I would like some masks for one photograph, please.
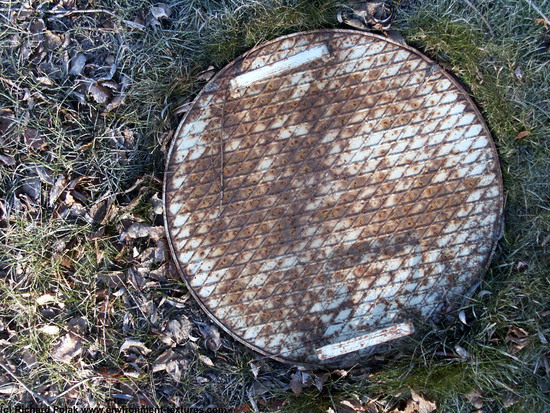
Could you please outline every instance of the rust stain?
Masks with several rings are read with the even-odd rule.
[[[418,52],[375,35],[342,30],[325,30],[288,36],[261,45],[224,68],[199,95],[178,130],[168,157],[164,194],[166,227],[174,259],[192,293],[211,317],[236,338],[260,352],[283,361],[320,364],[317,349],[329,349],[328,354],[339,354],[338,342],[357,352],[375,336],[397,338],[413,328],[398,329],[411,314],[425,319],[439,314],[444,303],[455,300],[481,275],[495,247],[494,235],[502,220],[502,187],[498,158],[488,130],[468,96],[452,78],[441,71],[424,81],[432,62]],[[237,77],[250,86],[234,89],[230,82]],[[260,69],[267,67],[275,73],[262,79]],[[325,356],[328,364],[339,361]]]

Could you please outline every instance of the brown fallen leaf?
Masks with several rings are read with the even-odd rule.
[[[153,373],[165,371],[176,381],[180,381],[183,372],[189,369],[189,361],[181,356],[182,355],[170,349],[162,353],[154,362],[152,367]]]
[[[163,206],[163,202],[162,200],[158,198],[158,194],[156,193],[151,197],[150,202],[153,207],[153,212],[157,215],[162,215],[164,211]]]
[[[520,140],[531,135],[531,132],[529,131],[523,131],[518,133],[514,140]]]
[[[197,77],[197,81],[208,81],[215,75],[216,71],[214,66],[209,66],[206,70],[202,71]]]
[[[209,367],[213,367],[215,366],[213,362],[208,356],[204,355],[200,354],[202,355],[199,355],[199,360],[204,364]]]
[[[121,234],[121,240],[130,239],[134,239],[143,238],[149,236],[151,228],[149,225],[137,222],[131,225],[126,231]]]
[[[48,293],[42,295],[36,299],[36,304],[40,306],[53,303],[58,304],[60,303],[56,295]]]
[[[96,103],[105,104],[112,99],[112,92],[110,88],[99,83],[96,82],[91,85],[89,89],[89,93],[92,97]]]
[[[183,343],[189,339],[189,334],[192,328],[192,324],[186,316],[182,315],[179,319],[174,319],[169,321],[165,326],[161,335],[161,341],[165,344],[174,347]]]
[[[296,373],[291,376],[290,385],[290,387],[294,394],[298,395],[302,393],[303,388],[302,375],[300,371],[297,371]]]
[[[47,145],[45,139],[41,138],[40,134],[38,130],[33,128],[27,128],[23,134],[24,142],[27,146],[33,149],[39,150],[44,149]]]
[[[123,343],[120,348],[120,353],[127,353],[131,352],[134,353],[138,353],[145,356],[153,351],[147,348],[145,344],[138,340],[134,339],[127,338]]]
[[[110,215],[111,209],[113,205],[114,197],[110,195],[109,197],[101,199],[94,204],[90,209],[88,214],[93,221],[100,224],[105,225],[107,222]]]
[[[60,332],[60,328],[56,326],[52,325],[45,325],[39,328],[38,327],[38,331],[44,334],[51,336],[55,336],[59,334]]]
[[[509,351],[512,355],[517,353],[527,346],[529,343],[529,336],[528,332],[521,328],[514,326],[510,326],[505,340],[508,342],[508,347]]]
[[[11,109],[0,109],[0,143],[4,142],[1,138],[3,134],[4,135],[7,134],[9,130],[15,119],[13,112]]]
[[[162,19],[169,18],[171,14],[171,10],[170,6],[164,3],[159,3],[154,6],[150,6],[150,11],[152,15],[155,19],[161,20]]]
[[[67,184],[67,180],[64,175],[59,175],[56,180],[55,183],[50,191],[49,196],[49,206],[52,207],[56,202],[59,198],[65,189]]]
[[[0,394],[5,395],[9,395],[11,396],[23,393],[26,390],[18,384],[14,383],[7,383],[5,384],[1,384],[0,387]]]
[[[81,338],[72,333],[68,333],[62,337],[60,341],[56,346],[55,350],[52,356],[52,358],[56,361],[67,363],[70,363],[72,359],[78,356],[82,353],[82,342]]]
[[[483,406],[483,390],[479,388],[474,390],[463,396],[477,409],[481,409]]]
[[[89,324],[85,317],[75,317],[68,321],[68,328],[72,331],[76,333],[81,335],[86,333],[87,332],[89,328]]]
[[[522,261],[518,261],[518,262],[515,267],[515,270],[518,271],[523,271],[527,269],[528,268],[528,264]]]
[[[165,239],[166,234],[164,226],[153,226],[155,227],[151,227],[149,231],[149,235],[152,241],[156,243],[160,241],[161,240]]]
[[[365,412],[365,410],[360,402],[356,400],[343,400],[345,401],[341,401],[339,406],[338,407],[338,412],[341,413],[346,413]]]
[[[87,59],[85,55],[83,53],[79,53],[72,59],[69,74],[76,76],[77,76],[81,75],[82,71],[86,64]]]
[[[249,363],[251,370],[252,373],[255,379],[257,379],[260,370],[260,366],[252,361],[249,362]]]
[[[2,163],[7,166],[14,166],[16,165],[16,161],[15,160],[12,156],[0,154],[0,163]]]
[[[392,413],[429,413],[434,412],[437,408],[435,403],[425,399],[425,398],[411,389],[410,391],[411,395],[411,399],[408,400],[406,404],[403,408],[398,408],[393,410]]]
[[[199,330],[205,341],[205,348],[209,349],[215,353],[222,345],[221,338],[220,334],[216,326],[196,321],[194,322],[198,326]]]

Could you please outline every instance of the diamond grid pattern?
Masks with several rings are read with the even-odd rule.
[[[428,317],[440,307],[448,290],[459,296],[479,275],[493,249],[495,227],[502,210],[502,197],[497,159],[486,128],[464,93],[442,71],[432,73],[430,62],[421,55],[371,35],[337,31],[292,36],[258,48],[214,78],[217,86],[201,94],[180,128],[170,156],[166,180],[167,226],[177,259],[193,292],[218,322],[242,340],[269,355],[300,362],[316,362],[315,348],[351,338],[393,323],[413,313]],[[236,94],[229,90],[230,78],[324,43],[333,52],[329,61],[314,62],[259,82]],[[216,102],[207,107],[200,101]]]

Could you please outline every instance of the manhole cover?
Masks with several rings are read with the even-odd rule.
[[[501,230],[503,199],[498,158],[487,127],[469,97],[451,77],[418,51],[373,34],[344,30],[323,30],[290,35],[256,47],[221,70],[198,96],[177,131],[168,158],[165,182],[165,220],[173,256],[192,294],[208,314],[232,336],[261,353],[279,360],[301,363],[336,364],[349,356],[370,351],[376,345],[411,334],[420,321],[439,315],[466,292],[485,270]]]

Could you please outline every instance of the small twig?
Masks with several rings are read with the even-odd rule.
[[[84,379],[70,387],[70,388],[64,391],[55,397],[53,401],[55,401],[54,402],[58,400],[66,394],[83,384],[93,379],[99,379],[103,377],[90,377],[85,379]]]
[[[104,354],[107,354],[106,341],[106,326],[107,320],[108,308],[109,300],[111,292],[111,289],[109,288],[107,296],[105,302],[104,312],[103,316],[102,335],[103,340]]]
[[[550,19],[530,0],[524,0],[544,19],[545,23],[550,26]]]
[[[36,400],[38,400],[48,407],[48,408],[52,413],[54,410],[49,402],[45,399],[27,387],[18,377],[14,375],[11,371],[4,363],[0,362],[0,367],[1,367],[20,385]]]
[[[468,0],[463,0],[468,6],[474,10],[483,21],[486,25],[491,35],[494,36],[494,33],[488,21],[478,9]]]

